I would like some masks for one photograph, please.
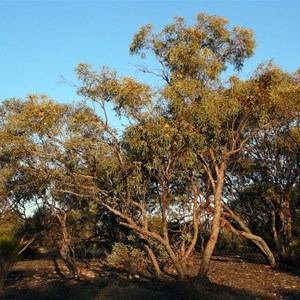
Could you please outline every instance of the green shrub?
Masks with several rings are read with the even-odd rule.
[[[165,249],[163,245],[155,241],[151,240],[150,239],[149,244],[150,246],[161,268],[162,268],[167,265],[170,261],[169,255],[168,254]]]
[[[5,235],[0,237],[0,290],[3,290],[6,278],[10,269],[12,264],[17,260],[19,249],[20,251],[21,244],[20,246],[20,241],[16,238],[12,236]]]
[[[142,250],[131,245],[126,244],[122,243],[115,243],[113,246],[112,253],[107,256],[107,260],[110,265],[116,268],[124,269],[132,273],[144,273],[150,264],[149,260],[146,253]]]
[[[225,229],[224,229],[220,235],[218,245],[218,250],[231,251],[242,251],[246,249],[248,245],[246,240],[243,237],[239,236],[236,235],[229,231]]]

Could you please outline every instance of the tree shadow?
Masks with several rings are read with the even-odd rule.
[[[280,263],[278,263],[274,270],[285,273],[295,276],[300,276],[300,266],[299,264],[295,265]]]
[[[197,300],[204,299],[209,300],[240,299],[247,300],[268,299],[261,295],[256,293],[252,293],[248,291],[242,289],[238,289],[232,288],[227,286],[209,282],[209,280],[204,280],[199,282],[199,281],[195,282],[192,280],[186,283],[183,289],[184,294],[182,298],[178,298],[181,300],[185,299],[190,300]],[[167,299],[172,299],[171,297]],[[187,297],[185,298],[185,294]]]
[[[77,295],[81,295],[79,299],[89,299],[97,294],[98,290],[95,286],[83,282],[79,282],[74,280],[73,282],[64,280],[55,280],[57,281],[48,282],[41,285],[34,286],[28,287],[24,287],[16,289],[10,289],[3,292],[5,293],[0,294],[0,299],[3,300],[58,300],[76,299]]]
[[[246,253],[242,252],[244,253],[223,253],[212,257],[212,260],[216,261],[225,262],[230,262],[228,261],[237,262],[245,262],[254,263],[260,265],[268,265],[263,255],[258,253]]]
[[[7,278],[7,280],[8,282],[13,281],[19,280],[25,277],[26,272],[24,270],[20,270],[17,269],[9,271]]]
[[[0,293],[0,299],[11,300],[70,300],[119,300],[123,299],[140,300],[146,300],[150,299],[161,300],[206,300],[240,299],[253,300],[258,299],[266,299],[259,295],[250,293],[246,291],[233,289],[221,285],[204,283],[196,286],[191,280],[184,283],[180,283],[174,280],[159,280],[153,279],[146,282],[140,278],[136,279],[120,278],[116,279],[115,276],[110,277],[98,278],[94,280],[85,281],[69,280],[65,278],[44,282],[39,285],[29,287],[24,285],[18,287],[18,289],[10,289],[2,295]]]
[[[141,275],[135,276],[130,272],[120,269],[95,261],[89,264],[88,272],[95,275],[89,277],[89,273],[80,281],[71,279],[67,277],[61,264],[58,259],[53,259],[48,261],[54,271],[50,272],[39,273],[34,269],[30,269],[26,272],[22,271],[14,270],[11,276],[12,280],[10,285],[6,291],[0,295],[0,299],[11,300],[43,300],[41,299],[66,300],[115,300],[127,299],[136,300],[145,300],[149,299],[162,300],[203,300],[244,299],[248,300],[265,299],[269,299],[266,295],[257,293],[239,288],[234,288],[219,284],[208,282],[204,280],[196,283],[192,277],[183,283],[175,280],[170,277],[159,280],[150,276],[149,277]],[[289,300],[300,299],[300,288],[296,287],[293,289],[283,289],[274,292]],[[121,297],[121,294],[127,295],[127,298]]]
[[[282,289],[277,292],[283,297],[283,299],[288,300],[299,300],[300,298],[300,287],[296,289]]]

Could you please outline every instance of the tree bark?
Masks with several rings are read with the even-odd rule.
[[[251,240],[254,244],[256,244],[259,248],[265,255],[266,256],[269,263],[272,267],[275,267],[276,263],[275,257],[265,241],[259,236],[256,235],[251,232],[250,230],[247,232],[240,230],[235,229],[229,222],[228,220],[224,219],[221,220],[224,222],[226,228],[236,235],[240,235],[246,238]]]
[[[263,252],[266,256],[270,265],[273,267],[277,266],[276,265],[276,261],[274,256],[272,252],[265,241],[260,237],[251,233],[244,232],[240,232],[241,235],[249,239],[257,245]]]
[[[144,244],[144,247],[152,263],[155,273],[155,274],[157,278],[161,278],[162,276],[162,272],[161,270],[158,262],[155,255],[150,247],[146,244]]]
[[[197,210],[198,201],[199,193],[197,188],[193,180],[192,179],[192,184],[194,197],[193,202],[193,229],[194,231],[193,236],[191,242],[189,246],[184,252],[183,260],[186,261],[194,249],[198,239],[199,230],[199,226]]]
[[[240,231],[236,229],[231,225],[228,223],[229,228],[232,232],[236,234],[241,235],[251,240],[263,253],[267,259],[268,263],[273,267],[276,265],[276,261],[274,256],[272,252],[264,240],[260,237],[252,233],[251,231],[239,216],[236,215],[227,205],[223,204],[223,205],[225,209],[229,214],[229,216],[237,222],[242,230]],[[225,222],[227,221],[226,219]]]
[[[280,245],[279,236],[276,225],[276,213],[275,206],[272,211],[272,227],[273,237],[277,251],[279,252],[280,250]]]
[[[284,193],[285,213],[286,221],[284,227],[284,245],[286,249],[286,259],[289,263],[294,261],[294,249],[293,245],[292,228],[292,220],[290,204],[290,192],[291,191],[287,190]]]
[[[222,205],[221,203],[223,186],[224,184],[224,179],[226,164],[224,160],[219,169],[216,165],[217,180],[216,184],[214,188],[214,211],[213,218],[212,227],[209,239],[205,248],[199,271],[197,277],[199,279],[207,276],[209,265],[214,249],[218,239],[220,223],[221,215],[221,209]]]
[[[60,223],[62,236],[61,238],[60,245],[60,250],[59,248],[60,255],[62,259],[66,265],[69,271],[72,278],[78,278],[79,274],[77,264],[76,262],[74,250],[72,246],[69,234],[67,229],[67,225],[66,220],[67,216],[65,213],[62,217],[58,214],[57,213],[57,217]]]
[[[292,232],[292,220],[290,204],[290,193],[289,189],[283,190],[277,187],[274,207],[272,213],[272,226],[273,236],[279,259],[284,262],[291,263],[294,261],[295,257],[294,252],[294,248]]]
[[[186,278],[186,274],[185,269],[182,263],[175,254],[173,250],[170,245],[166,243],[164,246],[166,250],[174,265],[177,272],[179,281],[184,281]]]

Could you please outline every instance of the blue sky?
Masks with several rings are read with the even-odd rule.
[[[253,29],[256,37],[257,47],[254,57],[245,64],[243,76],[249,75],[259,63],[273,58],[276,64],[288,71],[294,71],[300,67],[299,59],[300,49],[300,1],[228,1],[224,0],[196,1],[154,1],[54,1],[0,1],[0,100],[15,97],[23,98],[29,93],[40,93],[49,95],[53,99],[60,102],[68,102],[78,99],[73,87],[58,84],[61,75],[70,80],[75,81],[74,69],[81,62],[89,63],[96,67],[106,65],[117,70],[120,75],[140,76],[133,65],[138,61],[129,55],[129,47],[134,33],[138,31],[140,26],[150,23],[158,30],[172,21],[174,16],[183,16],[191,23],[198,12],[203,12],[226,17],[232,26],[240,26]]]

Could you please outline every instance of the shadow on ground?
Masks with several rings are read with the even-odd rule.
[[[300,286],[297,290],[283,289],[279,290],[279,292],[282,298],[288,300],[299,300],[300,298]]]
[[[81,280],[69,279],[67,271],[63,263],[57,259],[32,260],[18,262],[14,267],[8,278],[5,291],[0,293],[0,300],[106,300],[185,300],[212,299],[216,300],[239,299],[251,300],[276,299],[293,300],[300,299],[300,279],[297,270],[287,269],[274,270],[267,266],[260,264],[260,261],[253,263],[248,262],[254,258],[247,256],[234,256],[218,256],[213,258],[209,275],[213,283],[202,281],[197,283],[190,280],[184,283],[179,283],[171,276],[167,279],[158,281],[152,278],[137,274],[133,275],[123,270],[113,268],[101,260],[80,261]],[[192,271],[198,270],[193,262],[190,267]],[[191,276],[195,276],[196,272],[190,272]]]
[[[300,276],[300,263],[292,265],[293,264],[280,264],[280,263],[276,266],[275,270],[289,274],[295,276]]]
[[[0,299],[11,300],[67,300],[71,299],[78,300],[142,300],[171,300],[223,299],[247,299],[251,300],[260,299],[267,299],[256,295],[252,295],[244,291],[236,290],[220,285],[204,283],[196,286],[191,282],[182,284],[174,281],[158,281],[154,280],[148,282],[120,279],[104,279],[92,281],[86,281],[66,280],[67,279],[49,282],[45,285],[28,288],[9,289],[4,294],[0,295]]]

